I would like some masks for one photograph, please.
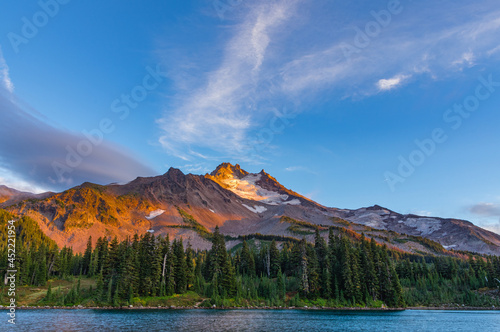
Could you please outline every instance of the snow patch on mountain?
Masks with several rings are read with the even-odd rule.
[[[165,211],[166,210],[156,209],[158,210],[151,211],[149,215],[145,217],[146,219],[150,220],[164,213]]]
[[[349,218],[349,221],[351,221],[365,225],[371,227],[379,229],[386,229],[386,226],[384,221],[380,214],[376,213],[377,212],[366,211],[366,209],[361,209],[359,210],[362,214]]]
[[[442,225],[441,221],[437,219],[429,218],[408,218],[402,223],[408,226],[414,228],[418,231],[421,232],[421,236],[426,236],[431,234],[441,229]]]
[[[240,179],[234,176],[219,180],[228,187],[226,188],[242,198],[258,201],[270,205],[279,205],[284,203],[288,199],[288,195],[267,190],[256,184],[261,178],[261,174],[249,174]],[[297,203],[292,200],[293,203],[286,203],[288,204],[297,205]]]
[[[292,199],[292,200],[284,202],[281,204],[290,205],[300,205],[301,203],[299,199]]]
[[[245,204],[241,204],[245,207],[251,211],[255,213],[261,213],[267,211],[267,208],[266,208],[262,206],[254,206],[253,208]]]

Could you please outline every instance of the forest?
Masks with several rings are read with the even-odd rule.
[[[316,228],[314,243],[269,236],[264,236],[265,240],[254,237],[243,237],[243,242],[230,250],[226,249],[226,240],[217,227],[211,235],[212,245],[211,250],[195,250],[181,239],[173,239],[148,233],[121,241],[105,238],[89,239],[85,253],[75,253],[70,247],[58,248],[54,241],[43,234],[37,223],[28,217],[18,218],[0,209],[0,272],[5,275],[9,263],[7,250],[8,220],[16,220],[16,253],[17,287],[48,286],[46,293],[37,305],[70,306],[138,306],[154,303],[184,294],[196,295],[196,305],[202,307],[246,307],[250,306],[289,307],[313,306],[338,308],[349,307],[395,308],[450,305],[474,307],[500,305],[498,290],[500,283],[500,257],[466,253],[454,255],[428,255],[410,254],[392,249],[362,235],[356,236],[349,232],[330,227],[326,240]],[[55,280],[76,280],[71,290],[51,289]],[[2,285],[0,303],[6,302],[6,286]],[[93,280],[89,287],[82,287],[81,280]]]

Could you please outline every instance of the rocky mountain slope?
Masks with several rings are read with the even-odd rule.
[[[0,206],[18,215],[28,215],[38,222],[43,232],[55,240],[59,246],[71,246],[78,251],[83,251],[89,235],[95,238],[102,236],[123,238],[146,232],[182,237],[195,248],[210,248],[210,233],[217,225],[228,238],[229,245],[233,246],[241,242],[240,236],[254,234],[312,239],[317,228],[326,237],[328,228],[333,225],[337,232],[344,231],[355,237],[362,233],[380,242],[407,252],[420,253],[446,253],[447,249],[472,251],[489,254],[500,254],[500,236],[462,220],[425,217],[399,214],[379,206],[350,210],[325,207],[281,185],[278,181],[263,170],[258,173],[250,173],[235,165],[222,163],[212,173],[204,175],[183,174],[180,170],[172,168],[163,175],[145,178],[140,177],[124,185],[113,184],[105,186],[86,183],[63,192],[24,197],[15,193],[0,202]]]
[[[0,185],[0,204],[5,203],[6,206],[14,204],[19,202],[23,200],[32,198],[35,199],[44,198],[49,196],[53,194],[52,192],[48,192],[40,194],[35,194],[28,192],[24,192],[13,189],[8,187],[4,185]]]

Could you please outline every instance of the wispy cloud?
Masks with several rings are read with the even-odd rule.
[[[207,165],[208,164],[202,163],[198,163],[194,164],[187,164],[180,166],[177,167],[185,172],[196,174],[201,174],[210,172],[210,170]]]
[[[35,185],[32,183],[26,181],[14,174],[10,171],[6,169],[0,167],[0,185],[4,185],[11,188],[21,191],[27,192],[36,193],[36,194],[49,191],[49,188],[41,186]]]
[[[14,86],[10,78],[9,69],[3,56],[2,50],[0,45],[0,80],[1,84],[5,89],[11,93],[15,92],[14,91]]]
[[[408,75],[397,75],[393,77],[388,79],[380,79],[377,83],[377,85],[378,89],[384,91],[391,90],[398,87],[406,80],[411,76]]]
[[[469,66],[470,66],[474,65],[474,61],[475,57],[472,51],[468,51],[464,53],[463,53],[461,57],[453,63],[456,64],[465,64]]]
[[[285,167],[285,171],[290,172],[304,172],[313,174],[316,174],[307,167],[303,166],[290,166],[286,168]]]
[[[469,206],[467,209],[471,214],[478,218],[477,224],[481,227],[485,228],[498,234],[500,234],[500,203],[482,202]]]
[[[191,161],[216,154],[220,156],[242,158],[253,143],[252,133],[274,109],[286,103],[301,111],[311,108],[309,104],[317,102],[317,95],[328,90],[331,98],[361,98],[404,87],[410,80],[427,79],[449,79],[467,67],[471,67],[499,54],[495,49],[498,45],[497,35],[500,31],[500,11],[495,1],[484,1],[480,7],[446,1],[442,3],[428,2],[429,7],[405,2],[405,11],[398,17],[394,16],[391,23],[377,36],[371,39],[369,45],[350,56],[346,56],[344,46],[352,43],[356,33],[355,27],[363,27],[372,18],[367,10],[367,22],[353,20],[352,26],[325,19],[329,12],[322,12],[319,4],[311,1],[278,1],[257,1],[247,5],[250,9],[239,25],[226,27],[234,33],[222,45],[222,55],[215,70],[195,70],[196,66],[188,61],[186,65],[196,80],[186,80],[186,75],[178,74],[172,78],[178,82],[180,97],[158,122],[163,132],[160,141],[166,150],[182,159]],[[440,14],[440,21],[429,18],[430,12]],[[217,62],[212,58],[204,62],[200,67]],[[316,5],[315,15],[309,14]]]
[[[158,122],[163,132],[160,142],[166,150],[182,159],[187,160],[198,157],[193,149],[189,152],[189,146],[195,145],[232,155],[240,154],[246,147],[245,143],[246,133],[252,125],[251,112],[257,112],[253,94],[262,79],[261,71],[272,36],[289,18],[293,9],[295,1],[278,1],[269,3],[261,3],[252,10],[241,24],[235,28],[236,32],[224,47],[222,63],[217,69],[207,74],[205,85],[193,91],[191,86],[186,87],[187,91],[181,91],[184,95],[178,107],[172,111],[167,112]]]
[[[414,214],[420,216],[424,216],[429,217],[433,215],[434,214],[430,211],[424,210],[413,210],[412,209],[411,214]]]
[[[300,166],[292,166],[285,168],[286,171],[291,172],[300,171],[305,169],[304,167]]]
[[[469,211],[473,214],[480,216],[487,217],[500,217],[500,204],[490,203],[486,203],[482,202],[484,203],[479,203],[471,206],[469,207]]]

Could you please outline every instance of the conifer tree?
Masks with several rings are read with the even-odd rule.
[[[303,295],[308,295],[310,291],[309,282],[308,265],[306,243],[305,239],[301,239],[299,246],[300,258],[300,289]]]
[[[284,301],[286,298],[286,287],[285,276],[281,273],[281,267],[278,271],[277,278],[277,285],[278,297],[279,299]]]
[[[186,292],[186,284],[187,280],[186,275],[186,260],[183,246],[182,237],[178,240],[174,240],[173,244],[174,258],[174,272],[175,288],[175,292],[179,294]]]
[[[320,291],[322,296],[326,298],[330,296],[331,292],[331,288],[330,273],[330,264],[328,256],[328,250],[325,239],[320,236],[318,227],[315,232],[315,250],[318,263],[318,270],[320,282]]]
[[[248,244],[245,239],[242,245],[241,258],[240,260],[241,272],[243,275],[247,275],[251,276],[255,275],[255,262],[252,254],[249,248]]]
[[[189,244],[186,250],[186,288],[187,290],[191,290],[193,288],[195,280],[194,269],[194,264],[193,251],[190,244]]]
[[[281,265],[280,262],[280,254],[276,244],[276,241],[273,239],[271,243],[269,248],[270,274],[272,278],[276,277]]]
[[[82,274],[87,275],[89,274],[89,272],[92,256],[92,238],[93,237],[89,236],[86,249],[83,257],[82,266]]]

